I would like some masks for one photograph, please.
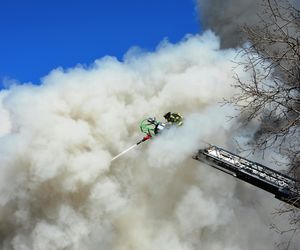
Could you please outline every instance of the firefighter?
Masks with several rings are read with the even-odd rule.
[[[140,128],[142,132],[147,134],[151,136],[155,135],[159,133],[164,129],[165,125],[165,124],[158,121],[154,118],[153,118],[149,117],[151,118],[145,119],[140,123]]]
[[[167,121],[167,122],[178,126],[182,126],[183,124],[183,119],[184,119],[182,115],[178,113],[173,113],[169,112],[165,114],[164,117]]]

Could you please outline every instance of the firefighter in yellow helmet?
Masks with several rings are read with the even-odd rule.
[[[173,113],[169,112],[165,114],[164,117],[166,119],[168,123],[179,126],[183,125],[183,122],[184,118],[181,114],[177,113]]]

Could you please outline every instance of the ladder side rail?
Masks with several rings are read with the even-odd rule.
[[[235,173],[235,177],[249,183],[253,185],[261,188],[271,193],[276,195],[278,191],[279,187],[273,183],[268,182],[255,176],[251,175],[247,172],[243,172],[241,171],[235,166],[228,162],[224,161],[224,160],[208,154],[200,150],[199,151],[195,158],[194,156],[193,158],[200,161],[203,161],[203,156],[205,157],[207,161],[211,161],[212,162],[208,163],[210,165],[214,167],[216,167],[215,166],[210,163],[215,163],[218,167],[217,166],[216,168],[220,167],[231,171]]]
[[[244,165],[239,162],[240,157],[233,155],[233,156],[229,153],[227,151],[225,155],[221,150],[214,148],[209,150],[205,150],[201,153],[206,154],[207,154],[212,157],[224,162],[224,161],[230,165],[232,165],[232,167],[237,168],[238,171],[247,173],[247,174],[251,175],[255,178],[261,179],[268,182],[273,185],[277,186],[278,188],[289,187],[288,183],[281,180],[276,179],[275,177],[271,175],[271,176],[261,171],[259,172],[256,167],[252,167],[256,165],[250,164]]]
[[[199,161],[203,161],[208,164],[224,172],[240,179],[275,195],[276,198],[280,200],[290,204],[296,207],[300,208],[300,195],[299,191],[295,187],[295,180],[292,178],[274,170],[274,176],[271,169],[266,167],[260,164],[246,160],[245,158],[238,156],[220,148],[215,146],[200,150],[198,152],[193,158]],[[284,178],[278,178],[282,176]]]
[[[259,166],[263,168],[264,169],[269,170],[273,173],[275,173],[277,174],[281,177],[286,178],[288,180],[296,182],[297,181],[293,178],[287,175],[276,170],[270,168],[261,164],[256,162],[250,161],[245,158],[230,152],[222,148],[220,148],[216,146],[212,146],[212,147],[224,152],[228,153],[229,154],[237,157],[241,159],[246,162],[250,163],[254,163]]]
[[[217,155],[221,158],[226,160],[228,158],[230,159],[229,162],[237,164],[242,168],[254,169],[256,169],[251,171],[255,173],[255,170],[261,172],[261,176],[268,175],[270,180],[275,180],[271,178],[274,178],[278,180],[278,184],[282,186],[285,185],[295,185],[295,181],[291,178],[286,176],[275,170],[273,170],[255,162],[252,162],[242,157],[238,156],[220,148],[214,146],[213,149],[218,152]]]

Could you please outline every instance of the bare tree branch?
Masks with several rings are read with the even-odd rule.
[[[300,180],[300,12],[286,0],[264,0],[263,4],[264,13],[259,16],[260,20],[260,25],[243,27],[243,30],[247,36],[249,43],[244,47],[241,55],[243,59],[239,64],[246,71],[251,72],[251,80],[246,80],[235,75],[236,82],[234,87],[239,89],[239,93],[228,102],[236,104],[241,109],[242,115],[248,122],[255,118],[260,120],[261,125],[255,136],[253,143],[254,149],[265,151],[267,149],[272,149],[277,152],[288,158],[290,162],[288,174]],[[281,232],[283,233],[292,232],[292,239],[300,226],[300,217],[299,212],[290,207],[284,207],[279,210],[279,214],[288,213],[294,214],[290,219],[291,228]],[[288,242],[285,249],[289,248]]]

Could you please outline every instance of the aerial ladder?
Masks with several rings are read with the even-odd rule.
[[[268,192],[274,194],[276,198],[300,209],[300,187],[299,182],[289,176],[267,167],[263,165],[249,160],[216,146],[212,145],[206,148],[200,149],[193,157],[194,159],[206,163],[211,166],[235,177],[243,181],[247,182]],[[143,142],[147,141],[155,136],[160,134],[166,128],[174,126],[180,127],[183,123],[183,116],[178,113],[173,113],[169,112],[163,116],[167,121],[164,123],[160,122],[153,118],[144,119],[140,124],[141,131],[146,134],[142,139],[116,156],[112,158],[111,162],[117,159],[124,154],[133,149]]]
[[[200,149],[193,157],[193,159],[203,162],[213,167],[262,189],[270,193],[274,194],[276,198],[294,206],[300,209],[300,198],[299,185],[296,180],[291,177],[258,163],[248,160],[242,157],[216,146],[211,146],[204,149]]]

